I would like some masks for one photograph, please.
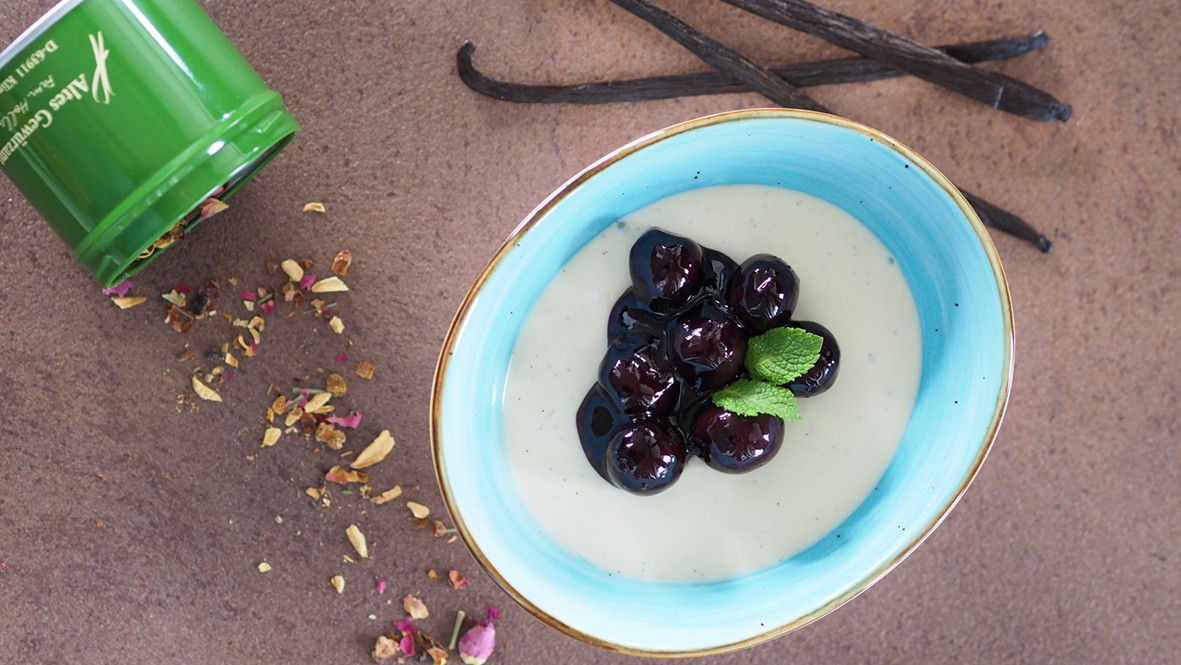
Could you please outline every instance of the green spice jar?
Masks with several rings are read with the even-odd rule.
[[[211,195],[223,198],[234,193],[289,142],[299,127],[278,95],[268,87],[194,0],[62,0],[0,54],[0,167],[75,253],[76,258],[105,287],[113,286],[158,256],[168,238],[201,221],[192,214]]]

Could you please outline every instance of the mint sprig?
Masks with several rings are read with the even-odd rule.
[[[811,370],[819,359],[823,338],[799,328],[779,327],[748,340],[745,367],[752,378],[739,380],[714,393],[711,398],[715,405],[739,415],[749,417],[767,414],[787,420],[801,420],[794,394],[785,385]]]
[[[763,381],[744,379],[733,383],[713,394],[712,398],[715,405],[742,416],[753,417],[766,413],[786,420],[800,420],[801,416],[798,411],[795,396],[789,389]]]
[[[748,342],[745,366],[752,378],[778,385],[784,385],[808,372],[819,359],[823,338],[799,328],[787,327],[773,328],[762,335],[751,338]]]

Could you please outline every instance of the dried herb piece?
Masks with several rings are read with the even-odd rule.
[[[147,298],[140,296],[134,297],[112,297],[111,301],[121,309],[128,309],[139,305],[145,302]]]
[[[658,100],[690,96],[750,92],[749,87],[720,71],[561,85],[536,85],[508,82],[491,78],[475,68],[473,61],[475,47],[469,40],[461,46],[457,54],[457,68],[462,81],[475,92],[503,101],[526,103],[553,103],[594,104]],[[802,87],[882,80],[907,75],[902,70],[863,56],[789,64],[771,68],[777,75],[796,87]],[[1029,35],[935,47],[960,61],[970,64],[1011,58],[1044,48],[1049,44],[1049,37],[1041,31]]]
[[[304,278],[304,271],[300,264],[292,259],[288,259],[281,262],[280,266],[283,271],[288,277],[290,281],[299,283],[298,282]]]
[[[333,316],[329,321],[329,327],[337,334],[342,334],[345,327],[343,321],[337,316]]]
[[[373,364],[366,361],[361,361],[354,372],[360,377],[366,379],[371,379],[375,371],[375,368]]]
[[[406,505],[414,517],[419,520],[424,520],[430,513],[430,509],[425,505],[412,501],[408,501]]]
[[[375,662],[382,662],[394,657],[399,653],[399,648],[397,642],[392,638],[386,635],[381,635],[377,637],[373,650],[371,652],[371,656]]]
[[[262,446],[266,447],[273,446],[279,439],[281,435],[281,430],[276,427],[268,427],[265,431],[262,441]]]
[[[259,573],[266,573],[272,571],[272,567],[267,561],[261,561],[257,566]]]
[[[402,493],[402,489],[400,486],[396,486],[371,499],[374,504],[381,505],[399,497]]]
[[[828,110],[765,67],[697,31],[673,15],[645,0],[610,0],[615,4],[641,18],[683,46],[705,62],[741,81],[776,103],[789,108],[798,108],[823,112]]]
[[[344,292],[349,290],[346,284],[338,276],[332,276],[319,281],[311,285],[311,291],[315,293],[340,292]]]
[[[330,583],[334,587],[338,594],[343,592],[345,588],[345,581],[342,575],[336,575],[331,578]]]
[[[326,391],[336,397],[343,396],[347,391],[347,385],[343,377],[339,374],[334,373],[328,375],[326,378]]]
[[[304,205],[303,212],[310,212],[325,213],[326,209],[323,203],[317,202],[311,202]]]
[[[762,17],[821,38],[835,45],[849,49],[1001,110],[1035,120],[1067,120],[1071,115],[1071,107],[1043,91],[1016,79],[968,65],[941,52],[859,19],[824,9],[803,0],[723,0],[728,3]]]

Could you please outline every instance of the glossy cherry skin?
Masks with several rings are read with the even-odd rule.
[[[607,333],[608,343],[612,343],[626,335],[634,335],[638,337],[646,337],[659,334],[663,327],[662,317],[640,302],[636,295],[634,288],[629,288],[623,292],[614,305],[609,316],[607,327]]]
[[[677,434],[652,421],[639,421],[622,427],[611,440],[606,449],[603,464],[608,480],[622,489],[638,494],[655,494],[668,488],[681,476],[686,460],[685,445]]]
[[[608,396],[618,404],[622,412],[631,415],[648,415],[658,417],[667,413],[676,403],[679,385],[673,372],[660,364],[664,357],[658,341],[653,339],[643,343],[636,343],[632,338],[622,338],[610,346],[600,366],[599,381]]]
[[[638,239],[631,248],[629,258],[629,267],[637,299],[655,312],[666,313],[685,304],[697,291],[701,281],[703,248],[693,240],[671,234],[659,229],[651,229]]]
[[[702,457],[710,467],[728,473],[742,473],[758,468],[771,460],[781,447],[784,435],[784,420],[764,413],[754,417],[741,416],[716,406],[710,405],[698,411],[694,418],[691,436],[701,448]]]
[[[727,255],[714,249],[704,248],[703,253],[703,275],[700,288],[700,293],[726,298],[732,278],[739,272],[739,265]]]
[[[797,397],[808,397],[822,393],[829,389],[838,375],[840,360],[840,348],[834,335],[825,327],[819,323],[808,321],[794,321],[790,325],[820,336],[823,340],[819,359],[810,371],[786,385]]]
[[[607,447],[615,433],[626,424],[630,422],[615,403],[609,398],[601,386],[596,383],[588,392],[576,413],[576,427],[584,453],[588,461],[598,474],[610,482],[603,464]]]
[[[753,334],[760,334],[774,328],[788,325],[799,296],[799,280],[793,270],[779,258],[766,254],[760,254],[751,257],[742,263],[737,275],[730,285],[727,301],[732,310]]]
[[[687,381],[697,389],[718,389],[733,381],[743,367],[747,344],[747,336],[741,325],[723,309],[708,300],[704,300],[671,321],[667,334],[668,353],[674,369]]]

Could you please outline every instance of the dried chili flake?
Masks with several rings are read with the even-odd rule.
[[[130,290],[134,287],[134,283],[130,279],[126,279],[113,287],[102,290],[103,295],[110,296],[125,297]]]
[[[455,589],[464,589],[469,583],[467,579],[463,574],[456,570],[453,569],[448,572],[448,578],[450,586]]]
[[[429,617],[429,610],[422,601],[417,597],[409,594],[403,597],[403,607],[411,619],[422,619]]]

